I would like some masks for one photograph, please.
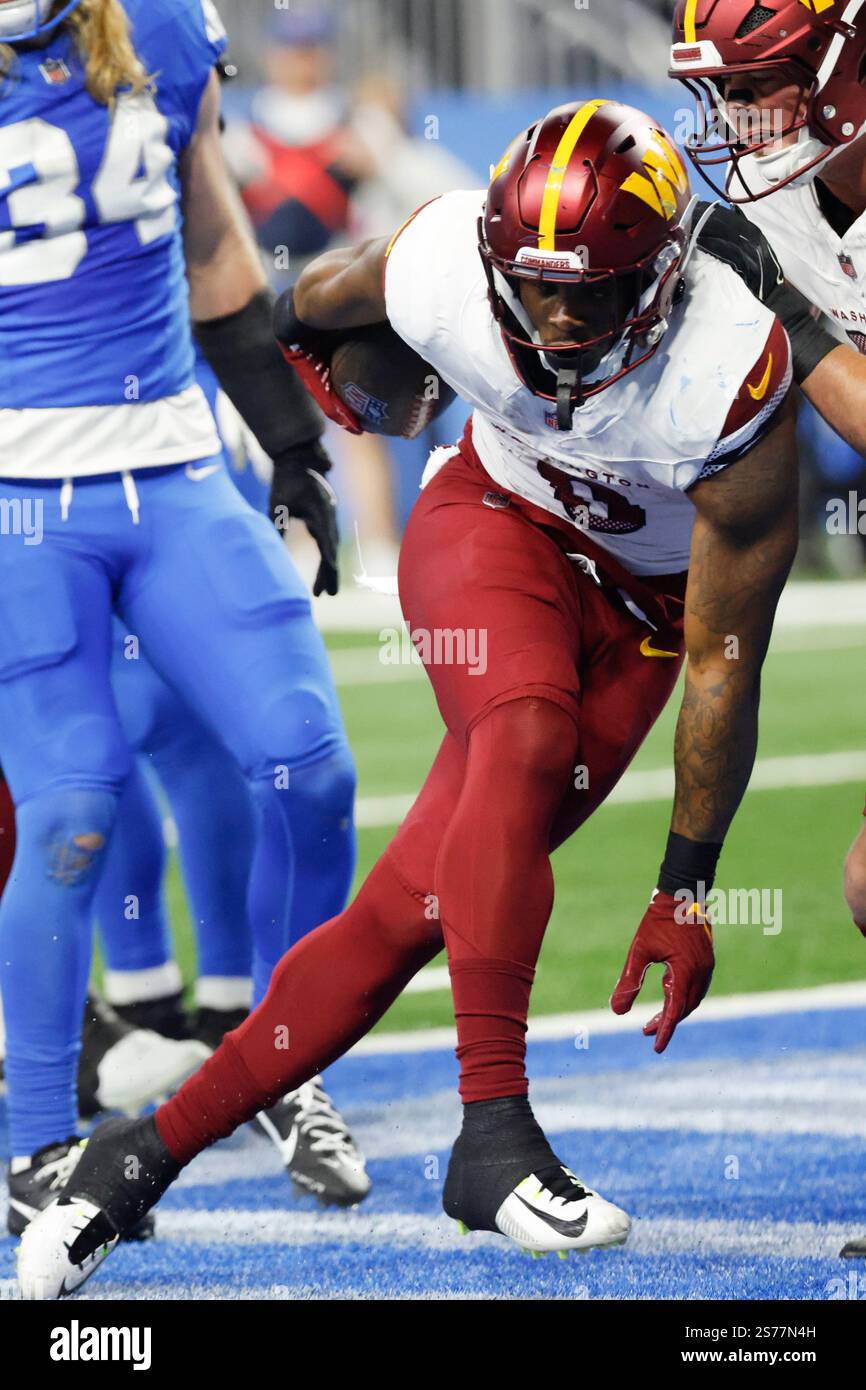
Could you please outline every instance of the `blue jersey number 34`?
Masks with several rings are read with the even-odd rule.
[[[31,285],[67,279],[73,275],[87,253],[86,204],[78,192],[81,179],[77,155],[67,130],[36,117],[0,129],[0,202],[5,200],[12,229],[0,231],[0,285]],[[105,152],[91,189],[100,223],[132,222],[142,246],[173,231],[177,222],[176,193],[167,175],[175,159],[166,139],[168,123],[149,93],[120,95],[115,106]],[[29,230],[31,239],[19,239],[19,231]],[[33,228],[42,228],[41,236],[32,237]]]

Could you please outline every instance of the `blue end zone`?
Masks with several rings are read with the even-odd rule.
[[[86,1291],[92,1298],[587,1298],[832,1299],[866,1296],[866,1262],[852,1266],[837,1259],[842,1241],[866,1228],[866,1009],[847,1008],[691,1024],[681,1029],[669,1053],[658,1059],[639,1032],[598,1035],[578,1049],[572,1039],[530,1044],[533,1104],[562,1158],[586,1181],[629,1210],[635,1220],[631,1241],[623,1250],[533,1261],[492,1235],[461,1237],[441,1213],[441,1188],[451,1144],[459,1123],[454,1056],[444,1051],[354,1056],[333,1067],[327,1081],[369,1158],[374,1192],[356,1213],[325,1212],[309,1199],[294,1199],[269,1142],[247,1130],[196,1160],[160,1206],[158,1241],[120,1249]],[[13,1276],[13,1241],[1,1240],[0,1280]]]

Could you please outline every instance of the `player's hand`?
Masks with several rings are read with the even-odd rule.
[[[623,972],[611,998],[611,1009],[617,1014],[628,1013],[640,991],[649,965],[656,963],[666,965],[663,981],[664,1003],[662,1010],[643,1028],[644,1035],[655,1036],[655,1052],[660,1053],[665,1050],[678,1024],[697,1008],[709,990],[715,963],[711,926],[702,905],[698,903],[689,908],[683,921],[683,904],[661,890],[657,890],[632,942]]]
[[[703,226],[698,237],[699,248],[730,266],[745,282],[756,297],[765,303],[784,283],[784,273],[772,247],[758,227],[743,214],[729,207],[717,205]],[[700,202],[694,214],[695,226],[710,205],[706,202]]]
[[[297,519],[303,522],[318,547],[321,559],[313,590],[315,597],[325,592],[332,596],[337,594],[339,586],[338,561],[339,535],[337,520],[337,499],[333,489],[324,475],[330,468],[330,461],[319,441],[311,441],[286,451],[274,461],[274,473],[270,499],[270,515],[277,529],[283,531],[289,519]]]
[[[284,356],[327,417],[352,434],[361,434],[363,430],[359,418],[340,398],[331,386],[330,371],[331,356],[336,346],[347,337],[346,332],[331,332],[314,328],[299,319],[295,310],[293,290],[289,289],[279,297],[275,306],[273,322],[275,335]]]

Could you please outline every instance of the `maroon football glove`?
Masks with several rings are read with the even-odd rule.
[[[341,400],[331,386],[330,371],[331,356],[335,347],[349,336],[345,333],[317,329],[301,321],[295,313],[293,292],[291,288],[279,297],[274,310],[274,332],[282,352],[305,386],[327,417],[351,433],[360,434],[364,431],[357,415]]]
[[[655,1052],[660,1053],[665,1050],[678,1024],[698,1007],[709,989],[715,963],[711,926],[701,903],[691,906],[685,919],[679,922],[676,916],[683,917],[683,905],[668,894],[658,890],[642,920],[631,945],[624,969],[610,1001],[613,1012],[620,1015],[629,1012],[641,988],[649,965],[656,963],[667,966],[663,977],[664,1007],[644,1028],[644,1035],[655,1036]]]
[[[281,350],[309,392],[327,417],[350,433],[357,435],[363,433],[362,425],[354,411],[344,403],[332,388],[330,377],[330,364],[316,355],[297,346],[289,347],[281,343]]]

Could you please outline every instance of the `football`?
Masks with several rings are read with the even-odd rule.
[[[434,368],[408,346],[386,322],[360,329],[335,349],[331,361],[331,383],[338,396],[355,412],[367,432],[411,439],[416,437],[455,399],[455,394]]]

